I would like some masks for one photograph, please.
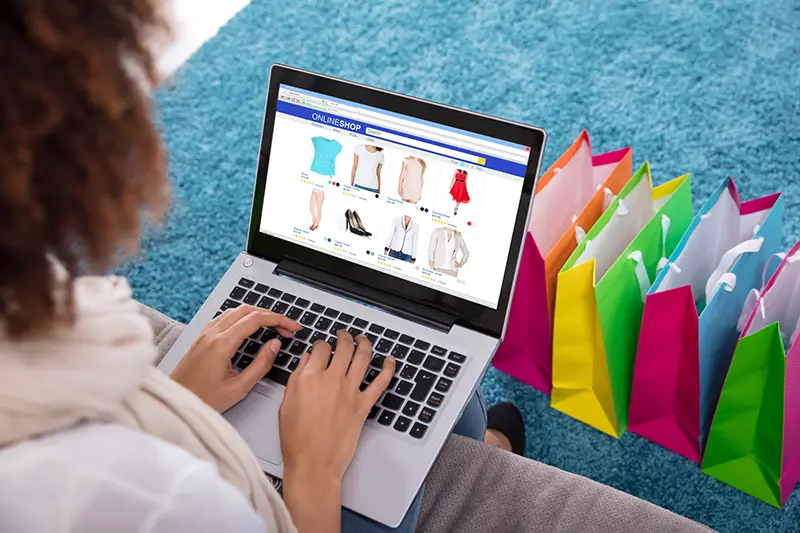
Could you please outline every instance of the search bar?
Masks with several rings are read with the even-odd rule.
[[[486,161],[480,157],[424,142],[398,135],[381,131],[371,128],[366,128],[365,134],[370,136],[391,142],[394,142],[422,149],[431,152],[459,159],[476,164],[484,165]]]

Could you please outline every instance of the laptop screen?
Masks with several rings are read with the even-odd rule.
[[[529,147],[281,84],[279,91],[260,227],[261,232],[407,280],[497,310],[530,151]]]

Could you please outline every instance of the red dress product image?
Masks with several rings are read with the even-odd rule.
[[[466,174],[460,171],[456,171],[455,176],[455,181],[450,191],[450,193],[454,201],[458,203],[470,203],[470,197],[466,185]]]

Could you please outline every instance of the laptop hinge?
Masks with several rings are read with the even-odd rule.
[[[395,315],[431,328],[443,331],[450,331],[456,320],[456,316],[412,301],[401,297],[351,281],[289,259],[285,259],[276,266],[275,274],[286,276],[329,292],[372,306],[383,309]]]

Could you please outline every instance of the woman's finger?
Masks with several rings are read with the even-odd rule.
[[[342,376],[345,375],[352,359],[355,347],[352,335],[347,330],[339,330],[337,333],[337,347],[330,365],[330,370]],[[366,338],[360,337],[357,342],[363,341],[370,343]]]
[[[332,350],[331,346],[326,342],[321,340],[314,343],[309,357],[309,361],[307,364],[307,368],[317,371],[325,371],[329,363]]]
[[[365,417],[373,405],[377,402],[381,395],[387,388],[394,374],[396,367],[396,360],[392,355],[385,359],[380,373],[375,379],[361,394],[361,409]]]
[[[285,331],[294,331],[296,323],[288,318],[269,311],[254,308],[251,312],[243,316],[235,323],[220,334],[227,338],[229,342],[234,343],[238,346],[243,340],[259,329],[265,327],[274,327],[278,326]]]
[[[307,365],[310,357],[310,354],[307,352],[302,355],[299,362],[297,367],[294,372],[292,372],[289,378],[286,386],[288,390],[294,387],[293,383],[297,380],[296,376],[300,376]]]
[[[362,336],[356,338],[357,346],[348,371],[347,372],[347,379],[355,388],[359,387],[369,366],[372,357],[371,346],[366,346],[369,344],[369,340]]]
[[[243,317],[252,312],[255,308],[248,305],[242,305],[236,308],[228,309],[225,311],[213,321],[213,325],[212,329],[216,332],[223,332]]]
[[[243,398],[267,372],[271,369],[281,347],[280,341],[276,339],[272,339],[261,348],[256,357],[248,366],[232,379],[233,384],[239,389],[238,391]]]

